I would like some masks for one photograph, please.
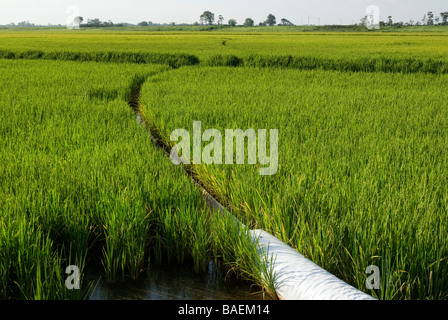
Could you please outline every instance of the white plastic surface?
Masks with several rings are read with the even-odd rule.
[[[252,230],[251,233],[254,239],[258,239],[259,251],[262,256],[266,259],[272,259],[272,265],[275,276],[275,283],[276,291],[280,298],[287,300],[376,300],[371,296],[364,293],[346,283],[306,258],[297,251],[263,230]]]

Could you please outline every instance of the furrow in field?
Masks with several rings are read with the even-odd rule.
[[[146,127],[149,131],[153,144],[158,148],[164,152],[165,156],[170,157],[175,157],[175,155],[171,155],[171,147],[165,143],[157,128],[145,114],[141,112],[141,103],[140,105],[141,91],[142,87],[146,81],[151,76],[144,77],[136,75],[133,80],[129,88],[129,94],[127,98],[127,102],[136,115],[138,122]],[[231,214],[206,188],[205,184],[195,175],[194,166],[183,165],[184,172],[191,178],[195,185],[199,187],[202,193],[207,206],[212,210],[228,216],[242,226],[241,222],[231,215]]]

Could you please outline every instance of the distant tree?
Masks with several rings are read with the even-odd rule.
[[[81,25],[84,20],[84,18],[80,16],[76,16],[78,17],[75,17],[74,22],[75,24],[80,25]]]
[[[101,21],[97,18],[93,19],[88,19],[87,24],[87,26],[92,27],[99,27],[101,25]]]
[[[394,25],[393,24],[392,16],[388,16],[388,25],[390,26]]]
[[[422,24],[424,25],[427,24],[427,16],[425,13],[422,20]]]
[[[106,21],[108,22],[103,22],[103,25],[106,27],[113,27],[114,25],[114,23],[110,20]]]
[[[262,22],[261,23],[260,21],[259,26],[266,26],[266,24],[267,26],[266,21]]]
[[[434,19],[437,25],[441,24],[440,23],[440,17],[438,16]]]
[[[19,27],[35,27],[35,24],[31,23],[28,21],[23,21],[21,22],[20,22],[16,25]]]
[[[138,26],[149,26],[148,22],[144,21],[143,21],[139,23],[138,22]]]
[[[85,27],[96,27],[94,28],[103,27],[111,27],[123,25],[124,27],[124,24],[118,24],[116,25],[110,20],[106,22],[103,22],[101,21],[97,18],[93,19],[88,19],[87,23],[82,25]]]
[[[222,25],[224,20],[224,17],[221,15],[219,15],[218,22],[219,25]]]
[[[281,20],[281,24],[284,26],[291,26],[294,24],[288,20],[284,18],[282,19]]]
[[[215,14],[209,11],[204,11],[204,12],[201,16],[201,20],[205,22],[206,24],[211,25],[213,24],[215,20]]]
[[[266,23],[267,25],[272,26],[276,25],[276,18],[273,14],[269,14],[267,18]]]
[[[442,19],[442,25],[448,25],[448,12],[441,12],[440,15]]]
[[[367,26],[367,21],[368,17],[367,15],[363,17],[360,21],[360,26],[365,26],[363,27]]]
[[[250,18],[246,18],[245,23],[244,21],[244,26],[249,27],[253,27],[254,25],[254,20]]]
[[[411,19],[411,21],[410,19],[408,24],[411,26],[415,25],[414,24],[414,20]]]
[[[432,25],[430,26],[434,25],[434,15],[432,11],[429,11],[427,14],[427,25]]]
[[[95,19],[91,19],[87,20],[87,24],[94,25],[92,26],[97,26],[101,24],[101,23],[100,19],[96,18]]]
[[[231,19],[228,21],[228,25],[231,26],[236,26],[237,25],[237,21],[235,19]]]

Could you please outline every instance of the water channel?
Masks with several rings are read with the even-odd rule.
[[[151,270],[146,274],[141,276],[138,281],[126,280],[118,280],[111,283],[105,280],[104,276],[100,274],[95,274],[93,278],[95,282],[90,296],[90,300],[270,300],[269,295],[261,293],[259,287],[231,278],[226,278],[222,271],[216,268],[210,260],[208,269],[206,273],[194,273],[192,266],[180,266],[176,265],[157,268]]]

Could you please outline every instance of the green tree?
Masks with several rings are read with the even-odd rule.
[[[230,19],[228,22],[229,26],[236,26],[237,25],[237,21],[234,19]]]
[[[287,26],[291,26],[294,24],[287,19],[284,18],[282,19],[281,20],[282,25]]]
[[[254,20],[250,18],[246,18],[245,23],[244,21],[244,26],[249,27],[253,27],[254,25]]]
[[[84,18],[80,16],[76,16],[74,20],[75,24],[80,25],[81,25],[84,20]]]
[[[87,24],[87,26],[92,27],[100,27],[102,23],[98,18],[93,18],[95,19],[88,19]]]
[[[363,17],[360,21],[360,25],[366,27],[367,25],[368,16],[367,15]]]
[[[388,25],[390,26],[394,25],[393,24],[392,16],[388,16]]]
[[[444,11],[446,12],[440,12],[440,16],[442,17],[442,23],[444,26],[448,24],[448,11]]]
[[[432,11],[429,11],[427,14],[427,25],[434,25],[434,15]]]
[[[276,23],[276,18],[273,14],[269,14],[266,21],[266,24],[270,26],[274,26]]]
[[[440,15],[442,19],[442,25],[448,25],[448,12],[441,12]]]
[[[209,11],[204,11],[204,13],[200,16],[202,22],[203,20],[206,24],[211,25],[213,24],[215,20],[215,14]]]
[[[139,23],[138,22],[138,26],[149,26],[148,22],[144,21],[143,21]]]

